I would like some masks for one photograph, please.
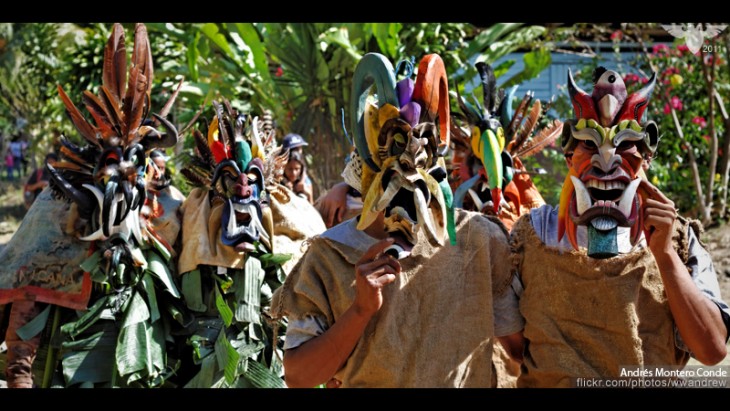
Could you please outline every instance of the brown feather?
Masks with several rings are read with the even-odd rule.
[[[135,65],[140,67],[141,73],[146,81],[144,84],[144,89],[143,93],[146,97],[143,118],[146,118],[148,113],[151,100],[151,92],[153,81],[153,70],[151,50],[147,33],[146,28],[143,24],[137,23],[135,27],[135,46],[134,53],[137,58]]]
[[[215,159],[207,143],[207,140],[202,134],[199,130],[194,130],[193,134],[196,144],[200,158],[209,166],[211,170],[215,168],[216,164]]]
[[[140,138],[138,130],[142,122],[146,97],[145,92],[147,79],[145,77],[135,66],[132,70],[130,78],[134,78],[136,86],[130,83],[130,88],[135,86],[135,90],[133,93],[133,98],[128,117],[125,118],[126,132],[126,139],[127,145],[135,144]]]
[[[101,101],[97,97],[87,90],[83,92],[82,99],[87,109],[93,118],[104,139],[105,139],[113,135],[119,135],[113,130],[113,125],[109,120],[109,115]]]
[[[514,134],[519,127],[528,108],[532,98],[532,94],[528,91],[523,98],[523,99],[517,109],[514,113],[514,115],[505,131],[505,137],[509,140],[513,139]]]
[[[237,114],[232,107],[228,99],[223,99],[223,103],[229,117],[233,119],[234,118],[235,118]]]
[[[115,23],[113,27],[113,31],[108,41],[104,51],[103,72],[102,82],[104,86],[108,88],[111,93],[120,99],[124,92],[124,85],[126,78],[126,53],[123,28],[119,23]]]
[[[57,161],[54,166],[57,170],[69,170],[79,172],[85,172],[86,174],[90,174],[88,170],[84,170],[77,164],[76,163],[63,160],[61,161]]]
[[[559,120],[555,120],[544,128],[533,138],[523,145],[523,147],[514,154],[515,157],[526,158],[535,154],[542,150],[542,149],[556,140],[561,135],[563,123]]]
[[[70,149],[65,146],[61,146],[60,151],[63,159],[70,161],[82,167],[84,167],[90,170],[93,169],[93,166],[88,164],[84,159],[80,157]]]
[[[127,144],[134,144],[140,137],[137,132],[142,120],[146,114],[145,110],[150,100],[150,92],[152,84],[152,62],[146,28],[143,24],[138,23],[135,28],[135,32],[134,47],[132,57],[132,67],[130,71],[129,79],[124,101],[124,112],[125,128],[123,131],[125,135]]]
[[[511,155],[516,151],[520,150],[521,147],[533,133],[542,115],[542,105],[539,99],[537,100],[530,110],[529,114],[526,117],[522,126],[519,130],[514,140],[515,142]]]
[[[131,67],[129,72],[128,85],[124,98],[123,103],[123,107],[122,111],[124,115],[125,128],[122,130],[125,137],[128,132],[129,119],[131,118],[132,114],[133,105],[135,98],[136,83],[139,75],[139,70],[135,67]]]
[[[209,182],[207,182],[204,178],[187,168],[182,168],[181,172],[186,179],[194,186],[208,186]]]
[[[120,110],[121,101],[114,96],[112,92],[108,90],[105,86],[100,86],[100,99],[106,109],[106,111],[109,115],[109,119],[112,124],[119,135],[121,135],[125,127],[123,116],[123,114]]]
[[[57,85],[59,95],[66,109],[67,114],[79,132],[86,140],[95,145],[101,147],[101,146],[96,136],[96,130],[84,117],[66,94],[60,85]]]

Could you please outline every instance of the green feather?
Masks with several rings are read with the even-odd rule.
[[[443,194],[444,200],[447,210],[447,230],[450,240],[451,245],[456,245],[455,217],[453,203],[453,194],[449,185],[447,179],[443,179],[439,184],[441,188]]]

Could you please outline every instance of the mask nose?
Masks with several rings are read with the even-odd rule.
[[[248,183],[248,178],[246,174],[242,173],[239,176],[237,181],[234,187],[234,194],[244,199],[249,198],[253,193],[253,189]]]

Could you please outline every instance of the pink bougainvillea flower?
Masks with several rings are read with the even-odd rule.
[[[637,74],[631,73],[629,73],[624,76],[624,83],[628,84],[632,84],[637,82],[639,81],[639,77]]]
[[[657,55],[668,55],[669,53],[669,48],[667,45],[663,44],[655,44],[652,49],[652,54]]]
[[[664,105],[663,112],[665,115],[669,115],[671,112],[671,108],[669,104],[668,103]]]
[[[701,129],[705,127],[706,127],[707,123],[705,119],[703,117],[699,116],[695,116],[692,120],[693,123],[698,125],[700,128]]]
[[[673,96],[671,99],[671,103],[672,107],[673,108],[678,111],[681,111],[683,108],[683,104],[681,100],[677,96]]]
[[[610,35],[610,39],[613,41],[619,41],[623,38],[623,34],[621,30],[616,30]]]

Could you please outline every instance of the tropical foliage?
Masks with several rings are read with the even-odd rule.
[[[380,52],[396,63],[403,59],[418,59],[426,53],[440,53],[459,88],[469,92],[477,86],[474,62],[481,61],[491,62],[519,48],[535,49],[525,54],[526,69],[508,82],[517,83],[536,75],[551,62],[546,46],[537,47],[547,28],[514,23],[497,24],[484,28],[460,23],[148,23],[155,67],[155,87],[171,91],[180,79],[185,79],[180,96],[171,114],[174,122],[181,126],[187,123],[204,103],[224,97],[240,110],[259,115],[266,109],[273,111],[280,137],[291,131],[301,135],[310,143],[305,155],[317,194],[339,181],[344,159],[352,148],[342,125],[349,124],[347,112],[341,112],[349,100],[352,72],[358,60],[367,52]],[[0,28],[0,105],[0,128],[7,134],[18,132],[13,119],[22,118],[30,125],[25,131],[30,137],[33,147],[49,148],[58,132],[74,137],[55,92],[55,84],[59,82],[74,100],[85,89],[94,90],[100,78],[99,61],[111,24],[3,24]],[[501,67],[500,76],[512,63],[506,62]],[[156,93],[162,101],[168,97],[163,93]],[[174,151],[178,153],[186,147],[180,146]]]

